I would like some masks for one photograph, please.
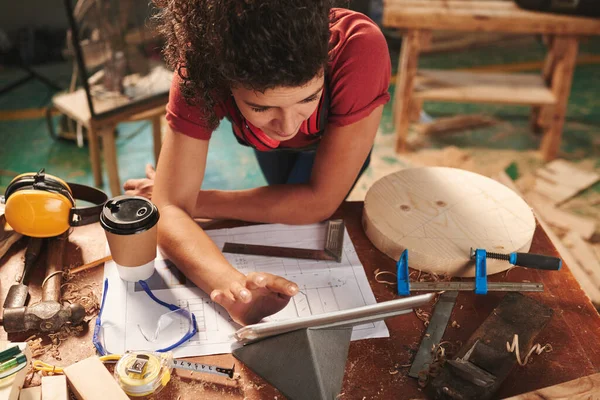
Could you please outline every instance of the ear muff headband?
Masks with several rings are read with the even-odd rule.
[[[60,235],[73,226],[79,226],[97,222],[103,206],[107,199],[107,195],[100,190],[84,185],[66,182],[56,177],[44,174],[43,170],[36,174],[30,173],[17,176],[7,187],[4,200],[6,203],[5,214],[7,222],[18,232],[28,236],[37,237],[50,237]],[[75,207],[75,199],[91,202],[93,206]]]

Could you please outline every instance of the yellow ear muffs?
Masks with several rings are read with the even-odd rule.
[[[28,173],[17,176],[7,187],[4,198],[5,204],[5,216],[8,224],[16,231],[24,235],[34,237],[50,237],[59,235],[65,232],[72,226],[77,226],[98,221],[102,203],[106,201],[107,197],[102,191],[82,185],[69,184],[59,178],[45,174],[42,169],[39,173]],[[95,204],[93,207],[75,208],[75,198],[80,198]]]

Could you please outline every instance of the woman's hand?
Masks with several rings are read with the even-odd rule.
[[[124,185],[125,194],[135,196],[141,196],[151,200],[154,186],[154,181],[156,172],[155,171],[151,164],[147,164],[145,168],[146,178],[138,179],[130,179],[125,182]]]
[[[296,284],[282,277],[267,273],[261,272],[258,273],[254,272],[246,276],[245,282],[234,281],[227,290],[214,289],[210,295],[212,300],[226,309],[234,321],[242,325],[254,324],[260,321],[265,317],[276,313],[285,307],[288,303],[291,297],[298,293],[299,290]]]

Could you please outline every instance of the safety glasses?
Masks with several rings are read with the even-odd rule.
[[[193,338],[197,332],[197,324],[195,315],[189,311],[189,305],[179,306],[165,302],[159,299],[154,295],[145,281],[140,280],[138,283],[153,301],[170,310],[159,317],[158,321],[149,319],[143,323],[136,325],[141,335],[147,343],[148,350],[159,352],[165,352],[170,351]],[[115,329],[117,327],[102,322],[102,314],[109,287],[107,278],[105,278],[103,296],[101,305],[95,325],[93,337],[93,343],[99,354],[104,355],[109,354],[105,346],[105,333],[111,329]]]

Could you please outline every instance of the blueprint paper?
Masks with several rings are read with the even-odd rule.
[[[282,311],[264,319],[274,321],[358,307],[377,303],[350,238],[345,230],[342,262],[290,259],[248,255],[224,254],[230,263],[244,274],[262,271],[282,276],[298,284],[300,291]],[[155,263],[155,274],[146,281],[156,297],[163,301],[182,306],[187,305],[197,318],[198,332],[191,340],[174,350],[174,357],[196,356],[231,352],[231,345],[236,342],[232,335],[240,326],[232,321],[225,310],[211,301],[210,297],[183,276],[172,263],[159,253]],[[185,328],[181,330],[179,337],[151,342],[145,339],[141,332],[154,332],[160,316],[169,310],[150,299],[138,283],[124,282],[119,278],[115,263],[111,261],[105,264],[105,277],[110,282],[102,318],[106,349],[112,353],[122,353],[127,350],[155,350],[175,342],[185,334]],[[300,226],[292,226],[275,224],[206,231],[220,249],[227,242],[315,249],[323,249],[325,243],[326,223]],[[352,340],[390,336],[384,321],[380,321],[353,327]]]

